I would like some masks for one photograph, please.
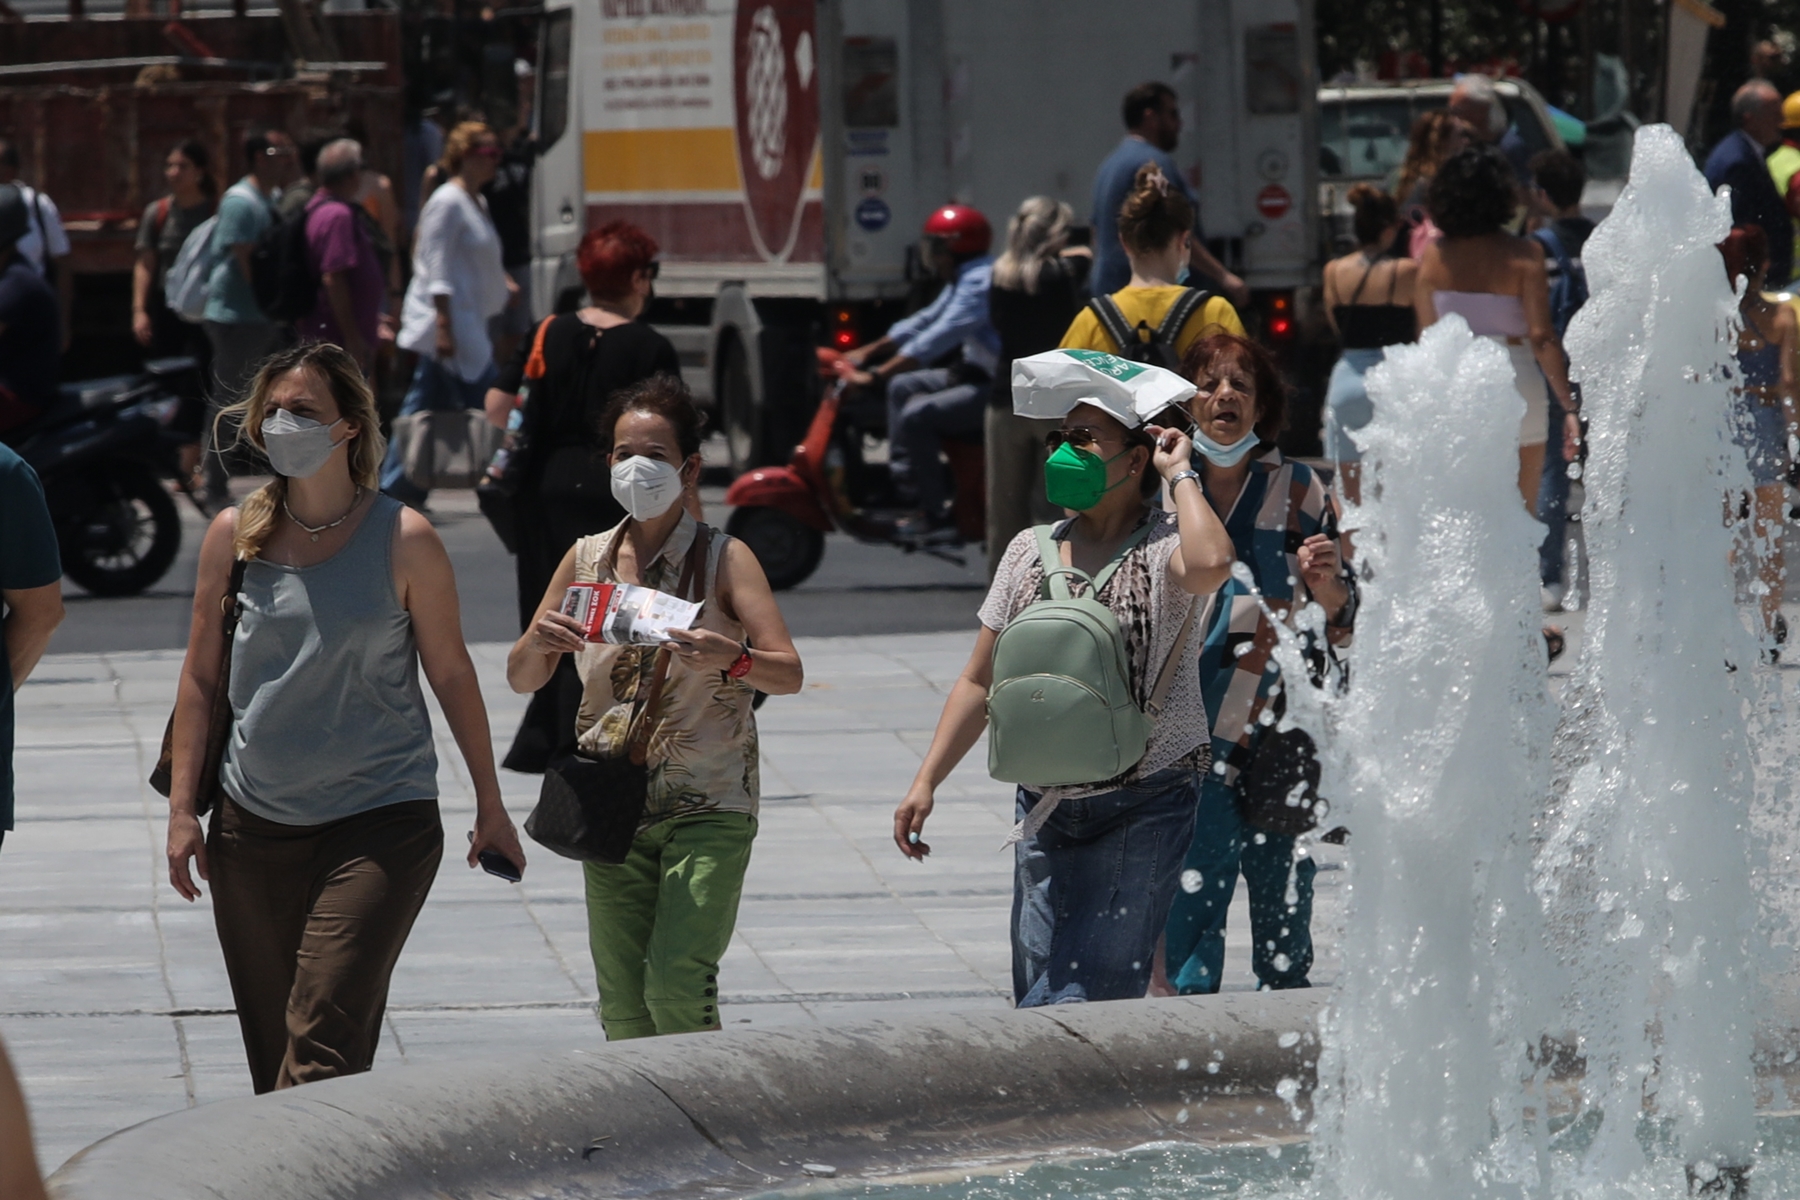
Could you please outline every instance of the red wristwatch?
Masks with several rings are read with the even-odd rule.
[[[726,673],[731,679],[742,679],[749,673],[753,665],[753,659],[748,644],[742,646],[742,651],[739,657],[731,664]]]

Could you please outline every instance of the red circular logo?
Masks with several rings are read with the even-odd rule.
[[[1268,184],[1258,193],[1256,201],[1257,210],[1265,219],[1276,220],[1285,215],[1292,206],[1292,198],[1287,189],[1278,184]]]

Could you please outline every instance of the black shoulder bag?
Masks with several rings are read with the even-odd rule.
[[[609,758],[597,758],[577,752],[554,756],[545,767],[539,801],[525,823],[525,831],[536,841],[563,857],[605,864],[624,863],[644,814],[647,796],[647,745],[658,717],[671,651],[659,647],[645,699],[635,716],[623,753]],[[678,585],[678,596],[689,600],[697,577],[699,593],[705,594],[705,565],[711,538],[710,527],[699,524]],[[608,550],[615,561],[622,528]]]
[[[222,645],[216,684],[211,702],[201,776],[196,789],[195,810],[197,816],[203,816],[215,807],[223,793],[219,778],[219,770],[232,724],[232,711],[228,693],[235,631],[241,612],[240,592],[246,565],[243,559],[234,559],[227,591],[221,596],[222,628]],[[172,789],[172,747],[175,716],[172,710],[165,728],[159,758],[148,780],[153,789],[166,798]]]

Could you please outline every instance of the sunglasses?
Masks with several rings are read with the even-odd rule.
[[[660,261],[651,261],[644,269],[649,277],[653,281],[659,277],[660,269]]]
[[[1091,427],[1076,426],[1064,429],[1060,428],[1045,433],[1045,448],[1052,453],[1065,443],[1079,450],[1092,448],[1112,438]]]

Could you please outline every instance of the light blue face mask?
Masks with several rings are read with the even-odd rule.
[[[1185,286],[1190,278],[1190,268],[1187,263],[1183,263],[1176,275],[1175,283],[1179,286]]]
[[[1205,457],[1207,461],[1218,467],[1227,469],[1236,466],[1259,444],[1259,439],[1252,430],[1236,443],[1229,445],[1218,443],[1194,427],[1189,434],[1195,451]]]

